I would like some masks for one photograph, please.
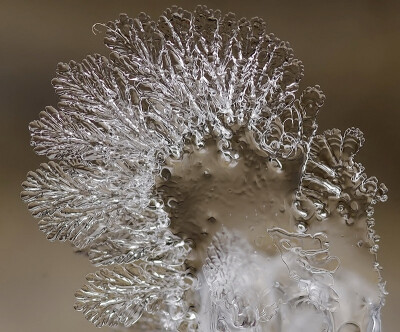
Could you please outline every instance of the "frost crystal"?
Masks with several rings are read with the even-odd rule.
[[[60,63],[53,84],[60,99],[57,109],[49,106],[30,126],[34,151],[51,159],[29,174],[21,196],[50,240],[67,240],[87,255],[93,264],[104,267],[87,277],[87,284],[76,293],[76,308],[97,326],[131,326],[136,331],[340,331],[380,331],[380,312],[385,293],[376,258],[378,236],[374,234],[373,204],[386,200],[386,187],[364,173],[364,168],[353,159],[365,140],[355,127],[342,132],[335,129],[316,135],[316,116],[325,98],[318,85],[296,95],[304,68],[287,43],[266,32],[265,24],[260,18],[242,19],[200,6],[192,13],[173,6],[155,22],[142,12],[135,20],[124,15],[105,26],[105,45],[112,50],[108,58],[100,55],[89,56],[81,62]]]

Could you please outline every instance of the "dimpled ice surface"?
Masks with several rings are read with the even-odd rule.
[[[117,20],[93,28],[104,30],[106,46],[111,50],[109,57],[94,54],[80,62],[59,63],[53,84],[60,99],[57,109],[48,106],[30,126],[33,150],[50,159],[27,177],[23,185],[22,197],[50,240],[69,241],[102,269],[87,276],[87,284],[77,291],[75,308],[97,326],[115,326],[135,331],[213,331],[292,332],[305,331],[380,332],[380,311],[386,294],[376,258],[378,237],[374,232],[373,204],[386,200],[386,187],[364,173],[364,167],[353,159],[365,140],[360,130],[352,127],[344,132],[334,129],[317,134],[316,116],[325,98],[319,86],[309,87],[300,93],[296,92],[304,70],[301,62],[295,58],[289,44],[268,33],[264,21],[258,18],[248,20],[200,6],[192,13],[176,7],[168,9],[154,22],[144,13],[133,19],[123,14]]]

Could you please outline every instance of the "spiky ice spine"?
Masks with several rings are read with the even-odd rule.
[[[105,45],[112,50],[108,58],[97,54],[89,56],[81,62],[60,63],[53,84],[60,99],[57,109],[49,106],[30,126],[33,149],[51,160],[29,174],[21,196],[50,240],[68,241],[87,254],[93,264],[107,267],[87,276],[88,284],[77,292],[76,308],[97,326],[133,326],[140,331],[234,331],[238,329],[252,331],[297,331],[305,324],[304,317],[315,322],[311,329],[379,331],[379,309],[383,303],[384,291],[375,255],[377,247],[373,226],[373,203],[386,200],[386,188],[374,178],[367,178],[361,165],[352,160],[363,142],[361,131],[349,128],[343,135],[335,129],[316,136],[316,116],[325,98],[318,86],[308,88],[296,99],[295,95],[304,69],[288,44],[267,33],[264,21],[258,18],[249,20],[199,6],[193,13],[174,7],[165,11],[156,23],[143,13],[134,19],[122,14],[119,19],[105,25]],[[346,279],[357,275],[368,280],[368,286],[347,291]],[[336,305],[354,296],[353,307],[363,306],[362,310],[347,310]],[[343,252],[344,248],[351,250],[353,258]],[[362,263],[354,268],[355,259]]]

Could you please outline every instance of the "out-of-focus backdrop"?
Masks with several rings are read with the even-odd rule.
[[[176,4],[192,11],[197,3],[247,17],[259,16],[265,19],[271,31],[283,40],[290,41],[296,55],[305,64],[305,75],[301,86],[320,84],[327,96],[327,100],[319,116],[320,131],[335,127],[343,130],[357,125],[366,135],[366,143],[357,159],[365,165],[368,174],[376,176],[389,187],[389,201],[376,207],[376,230],[382,237],[379,259],[384,268],[383,274],[388,283],[387,288],[390,293],[383,311],[383,327],[385,332],[398,332],[400,300],[400,227],[399,223],[400,207],[400,108],[400,2],[365,0],[361,1],[281,0],[180,1],[90,0],[63,1],[1,0],[0,6],[0,332],[93,331],[97,330],[72,308],[75,290],[83,284],[85,274],[94,270],[85,258],[74,254],[71,247],[65,244],[48,242],[19,198],[20,185],[29,170],[35,170],[44,159],[35,156],[29,144],[28,123],[38,117],[38,113],[47,105],[56,105],[57,100],[50,83],[58,62],[72,60],[79,61],[88,54],[96,52],[107,53],[102,44],[102,35],[92,35],[92,24],[115,19],[121,11],[134,17],[143,10],[156,19],[167,6]]]

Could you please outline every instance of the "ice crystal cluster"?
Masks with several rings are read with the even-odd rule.
[[[47,107],[30,126],[34,151],[50,159],[27,177],[23,185],[22,197],[35,217],[40,219],[39,228],[52,240],[69,241],[89,258],[100,270],[87,276],[87,284],[77,291],[75,308],[97,326],[129,327],[133,331],[250,331],[254,332],[327,331],[337,332],[380,331],[380,312],[385,293],[376,258],[378,237],[374,232],[373,204],[387,199],[385,186],[364,173],[364,167],[353,159],[365,140],[359,129],[351,128],[343,132],[333,129],[317,135],[316,116],[325,98],[318,86],[306,88],[301,94],[297,92],[304,68],[288,44],[267,32],[265,22],[259,18],[247,19],[198,6],[193,13],[175,7],[166,10],[156,22],[144,13],[133,19],[124,14],[105,25],[105,44],[111,51],[108,57],[95,54],[80,62],[59,63],[53,84],[60,100],[57,108]]]

